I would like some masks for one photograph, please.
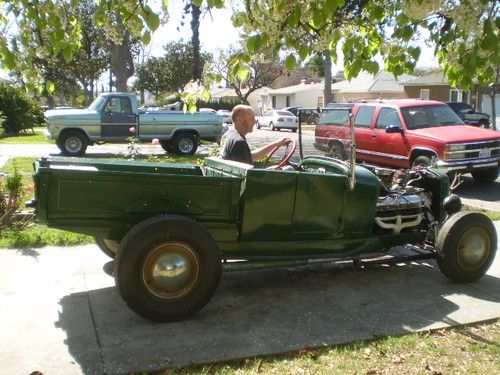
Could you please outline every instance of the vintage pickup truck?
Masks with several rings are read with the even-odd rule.
[[[124,142],[132,135],[141,141],[151,141],[157,138],[164,150],[182,155],[191,155],[195,153],[200,140],[219,141],[222,131],[222,117],[216,114],[208,113],[185,113],[181,111],[148,111],[144,109],[138,109],[136,95],[129,93],[112,92],[101,93],[87,109],[52,110],[45,112],[47,124],[46,136],[50,139],[55,139],[57,145],[63,154],[69,156],[79,156],[84,154],[88,146],[97,143],[117,143]],[[131,126],[135,132],[130,131]]]
[[[407,171],[397,171],[380,168],[356,166],[354,145],[349,163],[320,154],[314,146],[315,135],[303,132],[297,156],[294,145],[289,146],[278,165],[249,165],[209,156],[202,165],[130,162],[57,157],[43,158],[35,162],[35,199],[28,205],[35,207],[38,222],[47,226],[94,236],[102,249],[115,259],[115,280],[121,296],[134,312],[152,321],[166,321],[186,318],[207,304],[218,286],[222,270],[295,265],[313,260],[333,258],[359,259],[367,253],[387,253],[391,247],[408,244],[436,259],[443,275],[456,282],[474,282],[484,275],[494,259],[497,245],[496,231],[491,221],[479,212],[461,211],[460,198],[450,193],[448,176],[438,170],[420,167]]]

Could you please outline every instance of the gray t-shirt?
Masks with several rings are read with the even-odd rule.
[[[252,159],[251,152],[247,142],[245,138],[239,134],[236,130],[232,129],[225,134],[224,134],[221,145],[221,157],[224,159],[251,164],[253,164]]]

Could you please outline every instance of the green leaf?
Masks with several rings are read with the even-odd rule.
[[[204,101],[208,101],[209,100],[211,96],[209,90],[204,90],[201,95],[201,99]]]
[[[256,36],[251,36],[247,41],[247,48],[250,53],[256,53],[260,47],[261,45],[261,39],[260,35],[254,35]]]
[[[159,27],[160,23],[160,19],[158,15],[155,13],[151,11],[144,13],[144,19],[147,25],[150,29],[154,31],[155,30]]]
[[[306,46],[302,45],[301,45],[299,49],[299,57],[301,60],[305,60],[309,54],[309,50]]]
[[[287,23],[290,27],[294,27],[298,26],[300,20],[301,14],[301,10],[300,6],[298,6],[294,8],[294,9],[288,17],[287,19]]]
[[[66,45],[63,50],[63,56],[66,62],[68,63],[72,60],[73,56],[73,52],[71,47],[70,45]]]
[[[190,104],[188,107],[189,112],[192,113],[196,112],[197,109],[196,104]]]
[[[248,68],[244,67],[243,68],[239,68],[236,74],[240,81],[244,81],[248,78],[250,74],[250,70]]]
[[[169,4],[169,0],[162,0],[162,5],[163,9],[168,9]]]
[[[1,53],[2,57],[1,64],[5,69],[10,70],[14,69],[16,65],[14,53],[13,55],[7,48],[3,48]]]
[[[337,0],[325,0],[323,4],[323,8],[326,13],[330,16],[332,15],[334,11],[336,11],[339,6],[339,4]]]
[[[149,31],[147,32],[145,32],[141,39],[144,44],[148,45],[151,41],[151,35]]]
[[[46,84],[47,92],[48,90],[49,94],[52,94],[54,92],[55,88],[55,86],[53,82],[49,80],[47,80]]]
[[[294,55],[293,54],[289,54],[285,60],[285,68],[289,71],[293,70],[293,69],[296,65],[296,59]]]

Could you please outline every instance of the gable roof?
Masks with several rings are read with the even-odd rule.
[[[316,83],[308,84],[302,83],[295,85],[280,88],[276,89],[272,89],[267,92],[270,94],[277,95],[281,94],[286,95],[294,94],[298,92],[311,90],[312,89],[318,89],[322,90],[324,85],[323,81],[322,82]]]
[[[416,77],[406,74],[401,75],[396,79],[393,74],[382,70],[375,75],[372,75],[366,72],[363,72],[355,78],[350,81],[341,81],[343,82],[347,82],[344,87],[340,88],[340,86],[338,91],[342,93],[403,93],[404,89],[400,84]]]
[[[448,86],[449,85],[448,81],[445,76],[443,71],[435,71],[413,79],[403,83],[404,86],[435,86],[444,85]]]

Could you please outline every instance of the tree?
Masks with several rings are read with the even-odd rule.
[[[314,54],[305,64],[306,69],[312,74],[319,77],[325,77],[325,60],[324,58],[321,54],[317,53],[319,54]]]
[[[163,57],[150,59],[140,66],[137,71],[137,80],[134,86],[139,90],[147,90],[151,92],[156,96],[161,94],[172,93],[180,94],[187,83],[194,79],[192,67],[193,55],[193,48],[191,44],[179,42],[171,42],[163,47],[165,52]],[[210,55],[201,53],[200,58],[203,66],[210,58]]]
[[[225,83],[234,90],[241,102],[248,105],[248,98],[251,93],[260,88],[266,86],[271,85],[276,79],[283,74],[283,67],[277,58],[271,56],[263,51],[253,55],[253,59],[247,64],[245,73],[238,76],[231,80],[228,73],[232,64],[234,59],[242,52],[232,49],[225,51],[219,51],[219,55],[212,64],[213,72],[226,82]]]

